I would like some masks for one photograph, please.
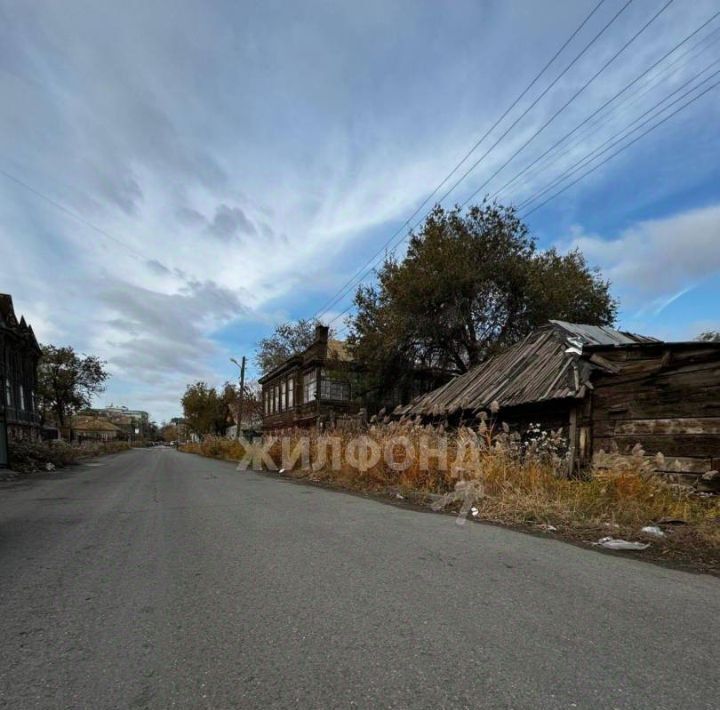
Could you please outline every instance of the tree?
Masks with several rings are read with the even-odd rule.
[[[204,382],[198,382],[187,387],[182,399],[182,403],[185,420],[189,429],[200,436],[204,436],[208,434],[223,434],[226,424],[226,407],[222,396],[218,394],[215,388],[210,387]]]
[[[160,428],[159,433],[161,440],[167,443],[179,440],[179,435],[178,426],[173,423],[163,423]]]
[[[397,382],[408,370],[409,365],[444,368],[461,373],[503,347],[518,341],[534,328],[554,319],[606,325],[614,323],[617,306],[609,291],[609,283],[589,267],[579,250],[562,256],[552,249],[541,253],[513,208],[485,201],[462,214],[459,208],[447,211],[438,205],[429,215],[419,231],[411,234],[406,257],[401,261],[388,257],[378,271],[376,286],[361,286],[354,297],[358,312],[350,320],[349,340],[357,359],[365,363],[380,382]]]
[[[315,336],[315,327],[318,321],[301,319],[296,322],[287,322],[276,326],[272,335],[259,341],[256,348],[255,361],[257,366],[261,373],[265,374],[281,364],[291,356],[303,351],[313,343]]]
[[[59,426],[64,426],[68,417],[79,410],[90,406],[93,396],[104,391],[104,384],[109,375],[105,369],[106,363],[95,356],[89,355],[78,356],[72,347],[57,347],[50,345],[44,345],[38,368],[38,388],[39,406],[44,418],[52,417]]]

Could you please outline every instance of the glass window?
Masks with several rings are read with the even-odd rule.
[[[19,398],[20,410],[24,411],[25,409],[25,397],[24,386],[21,385],[19,388]]]
[[[345,401],[350,400],[351,390],[350,383],[344,375],[344,373],[338,373],[331,370],[321,369],[321,380],[320,395],[321,399],[338,400]]]
[[[315,368],[304,373],[304,402],[311,402],[316,400],[317,396],[317,371]]]
[[[287,405],[286,398],[286,381],[282,380],[280,384],[280,410],[286,409]]]
[[[289,377],[287,383],[287,405],[289,409],[294,408],[294,388],[295,384],[294,381],[294,377]]]
[[[12,389],[9,377],[6,377],[5,384],[5,401],[7,406],[10,407],[12,406]]]

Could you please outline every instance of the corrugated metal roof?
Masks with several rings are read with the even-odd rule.
[[[654,338],[617,330],[604,326],[571,323],[558,320],[551,320],[550,323],[560,328],[568,333],[573,337],[580,339],[584,345],[605,345],[628,344],[647,342],[659,342]]]
[[[447,415],[462,410],[477,411],[488,408],[496,400],[502,407],[581,396],[589,369],[578,359],[584,345],[608,345],[649,342],[653,339],[622,332],[605,327],[566,323],[561,321],[551,321],[549,325],[532,332],[525,339],[439,388],[419,398],[409,405],[395,409],[395,414],[420,415]]]

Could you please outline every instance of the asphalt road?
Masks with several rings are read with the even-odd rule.
[[[456,525],[449,516],[412,511],[357,497],[236,470],[233,465],[158,449],[134,451],[19,483],[0,483],[0,708],[155,708],[342,707],[452,708],[720,708],[720,579],[671,570],[481,524]]]

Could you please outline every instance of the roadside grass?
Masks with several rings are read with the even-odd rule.
[[[131,448],[127,442],[110,441],[106,442],[88,442],[81,445],[70,444],[64,441],[41,442],[24,440],[9,441],[9,452],[12,469],[20,473],[29,473],[47,468],[48,464],[55,468],[60,468],[79,463],[82,459],[95,457],[127,450]]]
[[[566,477],[561,443],[556,433],[541,434],[532,442],[521,442],[500,427],[463,428],[450,434],[437,427],[392,423],[373,426],[362,435],[340,432],[325,436],[316,432],[292,431],[268,448],[273,460],[284,467],[283,475],[356,491],[384,494],[502,524],[536,529],[590,542],[607,535],[649,542],[659,554],[677,558],[702,556],[720,571],[720,496],[698,496],[691,488],[679,485],[669,477],[656,475],[638,446],[631,458],[609,455],[583,479]],[[182,450],[219,459],[238,461],[246,454],[239,442],[218,438],[207,438],[201,443],[185,445]],[[641,532],[642,527],[660,524],[666,536],[658,537]],[[341,453],[333,459],[333,447]]]

